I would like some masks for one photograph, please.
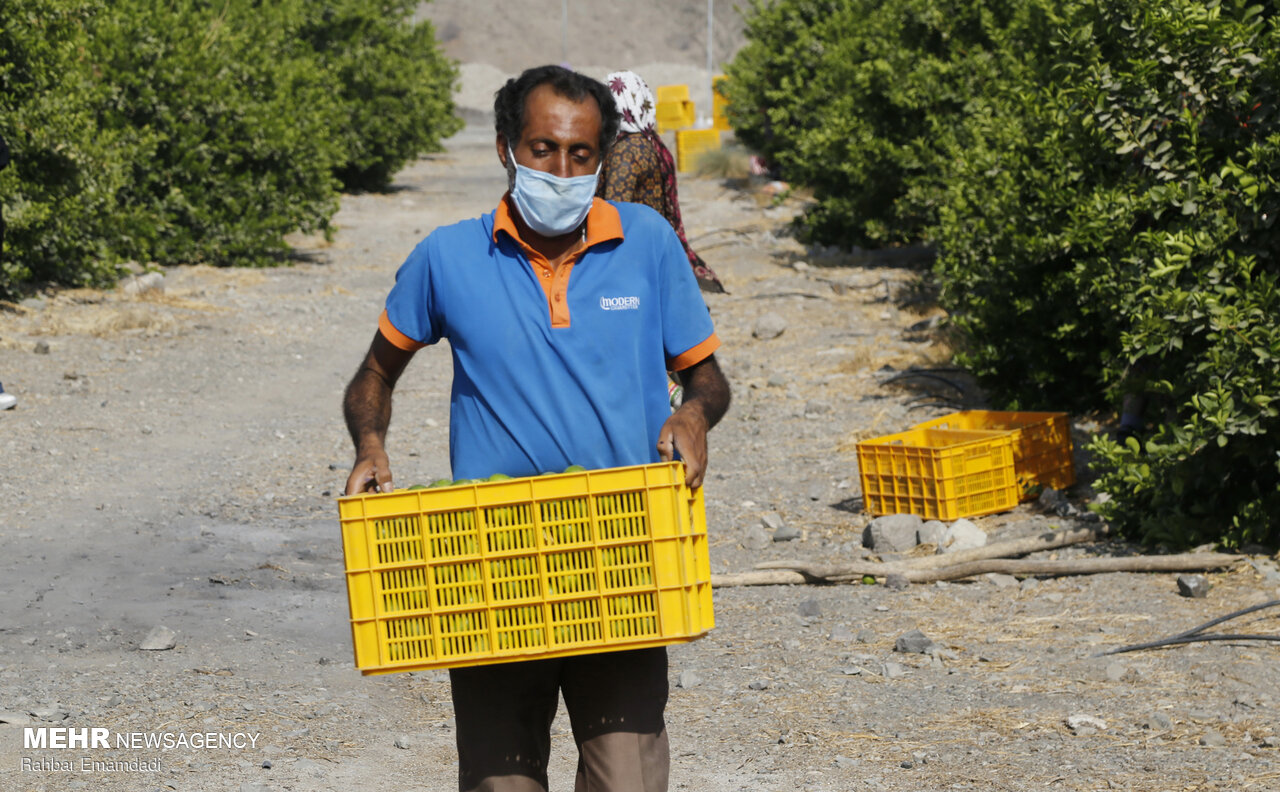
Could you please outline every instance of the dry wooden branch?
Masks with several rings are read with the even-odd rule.
[[[1224,568],[1242,560],[1243,556],[1212,553],[1193,553],[1177,555],[1088,558],[1051,561],[1020,559],[988,559],[961,563],[934,569],[885,569],[890,565],[869,563],[858,565],[848,565],[847,572],[827,577],[813,575],[811,571],[763,570],[733,575],[712,575],[712,587],[812,583],[835,583],[857,581],[868,575],[881,577],[893,572],[902,573],[909,582],[918,583],[960,579],[990,573],[1001,573],[1026,576],[1059,576],[1123,572],[1153,572],[1198,571]]]
[[[1062,560],[992,559],[963,563],[931,570],[911,570],[903,573],[909,582],[920,583],[958,579],[992,573],[1029,576],[1033,575],[1056,576],[1095,574],[1113,572],[1171,572],[1211,570],[1230,566],[1241,560],[1244,556],[1212,553],[1191,553],[1176,555],[1113,557],[1100,557]],[[861,575],[829,578],[833,583],[851,579],[861,579]]]
[[[799,572],[787,570],[768,570],[731,574],[712,574],[711,579],[712,588],[764,585],[775,585],[804,584],[812,582],[820,583],[825,581],[808,578]]]
[[[926,556],[891,562],[859,562],[829,565],[813,564],[797,561],[766,562],[756,565],[757,570],[795,570],[811,578],[825,579],[869,575],[883,576],[891,573],[953,566],[958,564],[980,560],[1020,556],[1039,551],[1099,540],[1109,534],[1106,525],[1087,528],[1048,532],[1032,537],[993,543],[982,547],[946,554]]]

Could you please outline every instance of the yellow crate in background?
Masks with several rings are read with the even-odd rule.
[[[655,92],[655,98],[659,104],[685,102],[690,100],[690,92],[687,84],[680,84],[676,85],[661,85],[656,87]]]
[[[668,131],[684,129],[693,126],[696,121],[695,103],[690,100],[688,85],[659,85],[655,90],[657,105],[655,109],[657,132],[662,134]]]
[[[1063,489],[1075,483],[1073,452],[1068,415],[1062,412],[1039,412],[970,410],[953,413],[919,424],[914,428],[928,428],[962,430],[1011,431],[1014,435],[1013,446],[1014,468],[1018,481],[1021,500],[1035,500],[1044,487]]]
[[[720,149],[721,143],[719,129],[700,129],[680,130],[676,132],[676,149],[677,171],[686,172],[693,170],[696,165],[697,158],[707,151]]]
[[[1007,432],[962,431],[934,429],[913,429],[908,431],[858,442],[857,451],[865,511],[874,515],[905,513],[946,521],[1009,510],[1018,504],[1018,491],[1013,464],[1012,435]]]
[[[724,92],[725,87],[728,81],[728,77],[724,75],[719,75],[712,80],[713,92],[713,128],[722,131],[732,131],[727,115],[728,100]]]
[[[672,462],[445,487],[343,497],[339,503],[355,664],[365,675],[556,657],[663,645],[698,639],[714,626],[703,491],[685,486],[683,463]]]

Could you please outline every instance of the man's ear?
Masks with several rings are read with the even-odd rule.
[[[508,142],[504,134],[498,133],[496,137],[496,148],[500,161],[505,168],[509,169],[510,165],[507,161],[508,157]]]

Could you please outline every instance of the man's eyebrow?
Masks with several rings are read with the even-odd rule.
[[[552,138],[539,137],[531,138],[526,141],[527,145],[532,146],[540,143],[549,147],[556,148],[562,147],[560,141]],[[585,140],[570,141],[563,146],[570,149],[575,149],[586,148],[594,150],[596,146],[596,142],[591,140]]]

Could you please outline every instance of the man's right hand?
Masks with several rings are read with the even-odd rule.
[[[365,359],[346,389],[343,404],[344,416],[356,450],[356,459],[347,483],[346,496],[366,492],[392,492],[392,476],[384,444],[391,415],[391,397],[395,383],[414,353],[394,347],[379,331],[375,335]]]
[[[357,458],[347,482],[345,495],[353,495],[368,492],[391,492],[393,488],[388,456],[384,450],[380,449]]]

